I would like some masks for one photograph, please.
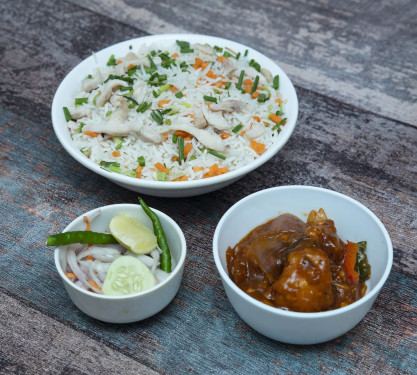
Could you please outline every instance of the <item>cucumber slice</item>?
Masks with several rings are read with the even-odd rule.
[[[152,273],[143,262],[132,256],[120,256],[112,263],[106,275],[102,289],[102,295],[108,295],[117,296],[133,294],[146,290],[156,285],[157,283],[156,279]]]
[[[139,221],[132,218],[124,214],[116,216],[110,221],[109,226],[110,232],[117,241],[135,254],[148,254],[157,247],[157,239],[152,230],[145,226]]]

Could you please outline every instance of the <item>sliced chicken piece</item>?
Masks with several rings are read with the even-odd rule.
[[[174,124],[170,126],[170,129],[175,130],[179,130],[184,131],[196,137],[198,141],[206,147],[212,149],[216,151],[224,151],[225,146],[221,138],[216,134],[210,133],[208,130],[198,129],[191,125],[187,124]]]
[[[139,130],[139,132],[143,138],[148,141],[157,144],[162,143],[163,139],[163,137],[158,131],[151,127],[147,126],[141,126]]]
[[[230,112],[228,113],[235,112],[240,112],[247,108],[247,104],[242,101],[238,100],[227,100],[217,104],[215,103],[210,105],[210,109],[211,111],[215,111]]]
[[[211,126],[218,130],[225,130],[230,128],[234,125],[230,123],[222,116],[223,115],[219,112],[212,112],[208,110],[204,105],[202,110],[205,118],[210,126]]]
[[[128,104],[125,98],[119,96],[121,105],[115,111],[111,113],[109,117],[107,118],[109,122],[118,122],[120,123],[126,121],[128,117]],[[112,98],[116,96],[117,95],[113,95]]]
[[[246,131],[246,136],[250,139],[254,139],[259,137],[264,134],[266,129],[265,126],[258,123],[254,123],[251,128]]]
[[[125,81],[114,79],[116,80],[110,80],[106,83],[104,85],[101,90],[102,92],[98,97],[96,101],[96,105],[99,107],[105,106],[103,105],[107,102],[108,102],[114,90],[118,89],[118,88],[127,86],[128,85]]]
[[[273,81],[273,77],[271,73],[268,69],[264,68],[263,69],[262,67],[261,72],[264,76],[267,82],[270,83]]]
[[[133,86],[134,93],[133,91],[132,97],[139,103],[143,102],[146,95],[147,86],[146,82],[143,81],[139,79],[138,78]]]
[[[214,55],[215,53],[215,51],[211,46],[203,44],[197,43],[194,46],[198,51],[208,55]]]
[[[231,58],[228,58],[221,61],[222,66],[223,64],[224,73],[223,75],[227,76],[231,74],[233,74],[239,76],[240,72],[236,72],[237,68],[237,65],[235,60]]]
[[[107,119],[109,120],[103,121],[100,123],[88,123],[83,127],[83,131],[89,131],[99,133],[103,133],[114,136],[128,136],[134,129],[134,125],[130,122],[125,121],[125,122],[114,121]]]
[[[268,83],[267,82],[267,81],[263,74],[262,74],[252,67],[247,67],[243,70],[245,70],[245,76],[246,76],[253,80],[257,77],[255,76],[259,76],[259,85],[262,86]],[[239,73],[241,72],[235,71],[232,73],[237,77],[239,77]]]
[[[195,111],[194,114],[194,126],[199,129],[201,129],[206,128],[208,124],[206,119],[205,118],[201,109],[201,108],[198,107]]]
[[[79,106],[70,108],[71,119],[76,120],[86,117],[87,117],[91,118],[92,112],[91,108],[90,108],[86,106],[83,105]]]
[[[100,69],[97,68],[93,74],[92,73],[92,78],[85,78],[82,82],[82,90],[89,93],[96,88],[105,81],[105,78],[101,72]]]

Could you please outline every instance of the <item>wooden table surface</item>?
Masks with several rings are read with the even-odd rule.
[[[203,1],[173,0],[164,2],[127,0],[41,1],[8,0],[0,2],[0,126],[1,148],[0,191],[0,374],[267,374],[313,373],[416,374],[417,298],[416,214],[417,86],[417,7],[415,0],[314,1]],[[296,88],[300,105],[297,126],[288,143],[273,159],[243,179],[219,191],[193,198],[173,199],[145,196],[148,204],[172,216],[184,231],[188,245],[188,255],[181,288],[172,303],[159,314],[142,322],[122,326],[98,322],[81,313],[70,301],[55,270],[52,249],[44,246],[46,235],[60,231],[77,216],[93,208],[107,204],[135,202],[137,194],[119,187],[79,165],[60,145],[52,129],[50,110],[55,89],[72,67],[95,51],[120,41],[144,35],[174,32],[200,33],[228,38],[250,46],[271,57],[288,73]],[[219,219],[230,206],[247,195],[268,187],[294,184],[321,186],[349,195],[367,206],[381,219],[391,236],[394,248],[394,262],[391,275],[371,310],[362,322],[344,336],[324,344],[309,346],[286,345],[266,338],[251,329],[235,313],[225,294],[212,257],[212,235]]]

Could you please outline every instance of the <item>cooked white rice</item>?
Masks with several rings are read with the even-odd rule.
[[[285,100],[274,86],[272,74],[255,64],[250,56],[244,56],[245,50],[237,57],[234,51],[214,49],[205,45],[191,45],[192,53],[181,53],[180,45],[176,44],[161,51],[157,45],[144,46],[134,54],[130,50],[125,57],[116,57],[113,61],[116,65],[98,67],[91,71],[91,75],[82,81],[81,86],[84,90],[79,92],[68,107],[72,120],[67,122],[74,142],[81,151],[94,162],[114,173],[121,173],[136,178],[171,181],[179,178],[193,180],[225,173],[246,165],[261,155],[263,144],[267,150],[277,137],[285,122],[283,105]],[[185,145],[191,142],[192,148],[180,166],[178,141],[174,143],[173,135],[176,131],[171,128],[178,126],[195,126],[193,116],[202,116],[207,123],[203,131],[221,141],[222,147],[214,151],[223,156],[224,160],[210,153],[210,148],[204,145],[200,137],[185,138]],[[265,95],[265,101],[261,102],[236,87],[242,70],[246,71],[243,80],[253,82],[258,75],[259,81],[256,92]],[[111,80],[106,81],[111,74],[134,80],[130,83],[121,81],[127,88],[116,88],[101,107],[97,103]],[[245,103],[242,110],[229,112],[210,110],[215,103],[205,100],[203,96],[214,97],[219,104],[234,100]],[[151,115],[168,108],[173,110],[162,115],[163,125],[158,124]],[[158,87],[147,83],[156,72],[163,78]],[[166,53],[173,62],[169,66],[163,67],[160,53]],[[152,104],[144,113],[136,111],[144,102]],[[222,117],[220,126],[210,117],[213,113]],[[138,159],[141,155],[145,161],[145,166],[138,169]],[[151,73],[149,55],[158,69]],[[161,173],[156,166],[163,165],[168,169]],[[76,105],[75,98],[81,98],[84,103]],[[200,59],[206,64],[193,66]],[[225,51],[232,56],[222,58]],[[243,125],[238,132],[235,126]],[[163,105],[160,100],[170,100]],[[247,82],[247,87],[251,88],[252,84]],[[153,93],[160,94],[156,99]],[[261,148],[255,151],[257,144]],[[133,65],[138,68],[129,69]]]

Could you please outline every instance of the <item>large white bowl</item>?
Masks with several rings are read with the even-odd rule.
[[[287,186],[264,190],[246,197],[230,208],[221,219],[216,229],[213,240],[213,251],[215,262],[219,272],[227,295],[232,305],[241,318],[254,329],[267,337],[287,343],[296,344],[315,344],[333,339],[347,332],[362,320],[373,304],[390,273],[393,257],[392,243],[384,226],[373,213],[359,202],[342,194],[321,188],[304,186]],[[367,284],[368,288],[365,296],[351,305],[331,311],[314,313],[304,313],[287,311],[269,306],[258,301],[248,295],[235,285],[228,275],[225,253],[228,247],[233,247],[248,233],[257,226],[283,213],[291,213],[305,220],[309,212],[313,209],[317,210],[322,207],[330,219],[334,220],[339,237],[344,241],[348,240],[352,242],[367,241],[367,254],[371,269],[371,277]]]
[[[249,47],[226,39],[202,35],[190,34],[166,34],[143,37],[122,42],[104,49],[84,60],[74,68],[64,79],[58,88],[53,100],[51,112],[53,127],[58,139],[66,151],[76,160],[89,169],[128,189],[149,195],[167,197],[182,197],[202,194],[219,189],[232,183],[263,164],[271,158],[283,147],[290,137],[295,127],[298,114],[298,99],[292,83],[283,70],[269,58]],[[245,50],[249,49],[249,56],[259,62],[261,66],[270,70],[273,75],[280,74],[280,90],[287,101],[285,108],[286,112],[287,122],[274,144],[259,157],[248,165],[220,176],[199,180],[175,182],[165,182],[131,178],[123,175],[106,171],[86,157],[79,151],[71,139],[62,108],[68,106],[73,97],[80,91],[82,77],[89,75],[95,66],[104,66],[110,55],[123,56],[129,51],[129,45],[133,46],[132,50],[136,50],[142,45],[147,45],[155,43],[165,46],[175,43],[177,39],[186,40],[192,43],[207,43],[224,47],[229,47],[238,52],[239,51],[243,54]]]
[[[60,262],[60,256],[63,256],[67,246],[61,246],[55,249],[55,261],[56,267],[70,298],[77,307],[86,314],[101,321],[112,323],[130,323],[145,319],[157,313],[167,306],[177,293],[181,282],[186,256],[186,242],[182,230],[170,217],[155,209],[151,209],[158,215],[167,238],[173,260],[174,267],[168,278],[150,289],[136,294],[125,296],[106,296],[87,291],[77,286],[66,277]],[[115,216],[123,213],[141,222],[152,230],[152,223],[139,204],[115,204],[99,208],[103,212],[91,224],[93,231],[104,232],[108,227],[109,221]],[[65,228],[64,232],[85,229],[85,224],[83,216],[90,214],[87,213],[78,217]]]

